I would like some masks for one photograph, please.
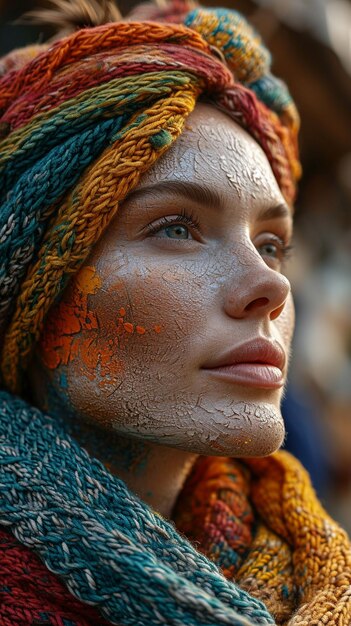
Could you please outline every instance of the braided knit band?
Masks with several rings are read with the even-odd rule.
[[[2,262],[0,270],[0,332],[3,336],[1,370],[4,384],[12,391],[18,391],[33,348],[41,332],[49,308],[62,291],[71,275],[78,270],[105,229],[117,212],[119,204],[138,183],[140,177],[177,138],[199,95],[204,93],[252,134],[265,151],[282,192],[289,203],[293,202],[296,181],[300,173],[296,145],[298,115],[285,86],[269,74],[269,57],[255,33],[237,13],[229,11],[206,11],[197,9],[186,16],[187,26],[144,22],[120,22],[80,31],[56,43],[19,69],[10,70],[0,82],[0,133],[3,137],[0,158],[0,173],[2,180],[0,235]],[[212,54],[214,45],[226,59],[227,66]]]

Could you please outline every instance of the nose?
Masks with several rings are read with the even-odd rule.
[[[282,312],[291,289],[289,280],[279,272],[272,269],[267,265],[261,257],[257,257],[257,262],[253,263],[246,267],[244,271],[239,270],[232,276],[228,279],[224,308],[227,315],[237,319],[260,317],[266,317],[271,320],[275,320]]]

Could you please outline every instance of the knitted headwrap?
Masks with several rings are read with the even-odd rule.
[[[14,52],[0,62],[0,164],[1,187],[0,208],[0,320],[1,372],[3,384],[12,391],[19,391],[34,346],[40,335],[48,310],[63,290],[70,276],[77,271],[118,210],[119,204],[138,183],[139,179],[172,144],[183,130],[185,121],[201,95],[225,111],[254,137],[264,150],[283,194],[289,203],[293,202],[300,169],[297,153],[298,114],[285,85],[270,73],[271,59],[259,36],[239,13],[228,10],[195,8],[189,12],[187,2],[172,2],[164,11],[145,7],[140,13],[157,21],[122,21],[84,29],[54,43]]]

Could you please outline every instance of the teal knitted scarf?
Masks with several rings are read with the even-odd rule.
[[[95,606],[110,623],[126,626],[155,626],[159,624],[197,626],[212,625],[249,626],[274,623],[265,606],[225,578],[214,564],[194,549],[188,541],[179,535],[173,525],[155,513],[128,490],[123,482],[110,474],[99,461],[91,458],[66,432],[62,424],[6,392],[0,392],[0,524],[7,526],[21,543],[35,551],[50,571],[58,575],[72,594],[85,603]]]

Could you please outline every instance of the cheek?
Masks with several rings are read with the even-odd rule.
[[[290,293],[283,311],[275,323],[279,331],[280,335],[285,347],[289,350],[291,343],[294,330],[295,318],[295,312],[293,299],[291,293]]]
[[[160,356],[170,350],[178,352],[180,345],[190,341],[204,321],[206,305],[204,301],[206,291],[204,279],[199,278],[200,271],[175,264],[163,264],[159,263],[150,265],[146,273],[144,264],[141,272],[139,264],[130,263],[126,271],[115,280],[111,277],[105,288],[99,304],[101,328],[109,329],[107,334],[114,334],[115,319],[111,313],[112,307],[120,308],[124,314],[123,320],[119,318],[118,323],[123,324],[124,332],[120,338],[120,348],[128,347],[128,358],[132,362],[142,349],[144,358],[154,358],[156,354]]]
[[[100,392],[108,391],[113,386],[141,370],[141,362],[147,378],[147,370],[155,361],[172,362],[180,351],[187,347],[202,325],[206,308],[203,297],[206,292],[204,280],[194,279],[194,272],[177,265],[146,268],[144,263],[140,265],[131,262],[123,265],[123,271],[108,274],[104,267],[86,267],[74,278],[59,304],[50,311],[39,345],[38,352],[44,366],[53,372],[64,367],[69,386],[82,383],[82,379],[98,386]]]

